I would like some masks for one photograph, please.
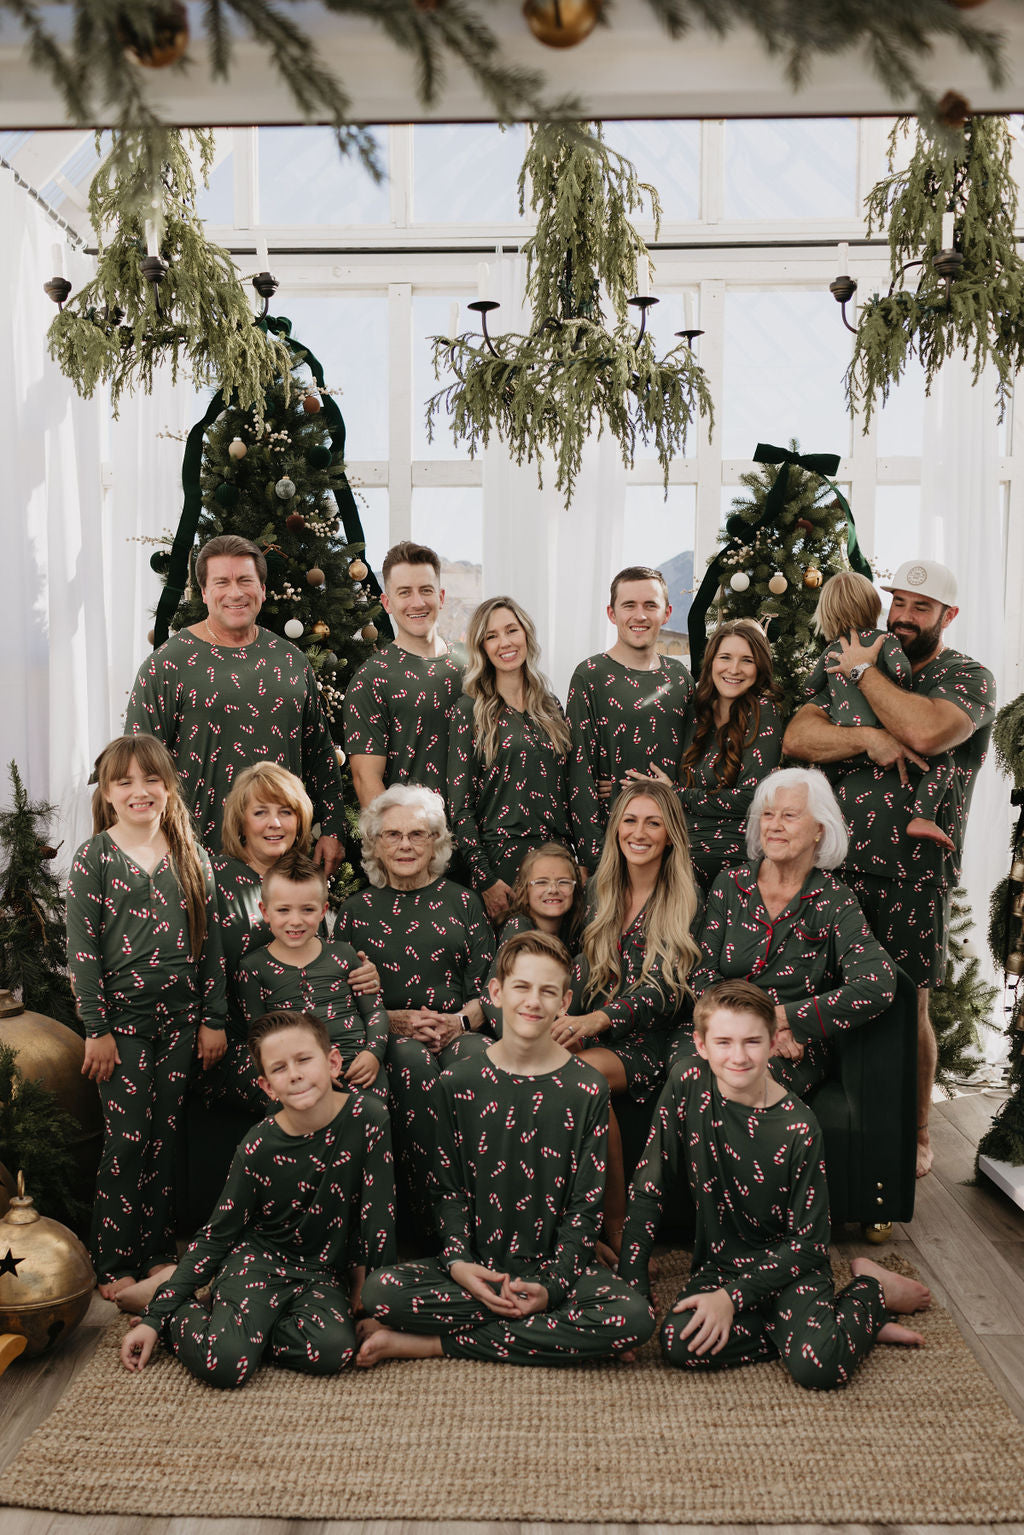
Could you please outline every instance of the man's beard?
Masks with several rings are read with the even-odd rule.
[[[908,622],[905,627],[914,632],[908,633],[898,633],[890,620],[889,630],[898,640],[908,660],[912,663],[928,659],[938,648],[943,626],[942,614],[932,627],[925,629]]]

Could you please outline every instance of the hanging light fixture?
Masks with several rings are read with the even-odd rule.
[[[954,248],[954,212],[948,209],[942,219],[941,249],[931,258],[931,266],[937,276],[945,281],[945,303],[948,308],[952,284],[964,266],[964,256]],[[839,273],[829,285],[829,290],[841,308],[842,320],[848,330],[857,335],[857,326],[850,323],[845,309],[859,287],[856,280],[842,269],[848,265],[849,242],[843,241],[838,244]],[[902,265],[891,282],[888,292],[889,299],[894,296],[897,285],[907,271],[924,266],[927,258],[920,258]]]

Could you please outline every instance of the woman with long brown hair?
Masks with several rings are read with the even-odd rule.
[[[506,916],[512,891],[524,854],[545,841],[569,842],[568,763],[572,740],[561,707],[539,667],[540,653],[534,623],[512,597],[496,596],[478,605],[470,620],[465,641],[470,659],[463,680],[464,695],[456,702],[451,718],[448,759],[448,800],[456,849],[469,872],[471,885],[481,896],[494,923]]]

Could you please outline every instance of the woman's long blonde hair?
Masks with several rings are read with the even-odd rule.
[[[199,960],[207,935],[206,905],[207,895],[205,879],[191,817],[180,795],[180,782],[175,764],[165,745],[152,735],[142,734],[117,738],[103,749],[96,760],[94,772],[96,786],[92,799],[93,830],[95,835],[116,824],[117,817],[108,798],[111,785],[126,775],[134,760],[142,772],[159,776],[168,792],[168,799],[160,826],[167,839],[173,871],[185,902],[193,960]]]
[[[572,747],[570,733],[558,702],[539,666],[540,650],[533,622],[523,608],[509,596],[496,596],[480,604],[470,618],[466,640],[469,662],[463,681],[463,691],[474,700],[473,718],[476,753],[488,767],[495,760],[500,732],[500,720],[504,702],[497,690],[496,671],[484,650],[483,639],[494,613],[501,608],[509,610],[526,634],[527,652],[523,665],[524,713],[546,733],[556,753],[564,758]]]
[[[645,948],[641,974],[636,985],[656,983],[665,1001],[680,1006],[689,991],[687,979],[700,952],[690,930],[699,907],[685,824],[676,788],[653,780],[627,784],[613,804],[601,858],[594,876],[596,913],[583,932],[582,951],[590,968],[584,996],[588,1007],[601,998],[619,995],[622,982],[621,936],[630,901],[629,868],[617,842],[624,811],[640,796],[655,801],[669,836],[655,888],[642,913]],[[660,965],[660,980],[654,973]]]

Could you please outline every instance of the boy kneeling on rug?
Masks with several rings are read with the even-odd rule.
[[[360,1322],[357,1365],[369,1367],[385,1359],[453,1356],[527,1365],[569,1366],[614,1355],[626,1358],[654,1332],[653,1312],[637,1291],[595,1265],[595,1249],[602,1218],[610,1093],[603,1075],[554,1041],[550,1029],[569,1004],[570,955],[559,939],[538,931],[515,936],[501,948],[488,994],[502,1015],[502,1036],[483,1053],[458,1061],[437,1080],[438,1150],[435,1168],[435,1216],[443,1243],[439,1260],[406,1263],[368,1276],[362,1300],[373,1319]]]
[[[281,1108],[254,1128],[240,1144],[215,1212],[178,1264],[118,1294],[120,1308],[143,1315],[122,1341],[121,1361],[131,1372],[143,1369],[160,1337],[198,1379],[222,1387],[241,1387],[266,1354],[273,1363],[311,1374],[333,1374],[350,1363],[357,1347],[353,1320],[366,1270],[394,1260],[394,1183],[389,1120],[385,1106],[372,1094],[335,1092],[343,1061],[323,1022],[311,1013],[277,1010],[251,1024],[248,1039],[264,1093]],[[211,1284],[211,1304],[203,1306],[195,1293]]]
[[[661,1326],[661,1347],[668,1363],[690,1369],[719,1369],[780,1356],[794,1380],[805,1387],[830,1388],[846,1383],[875,1342],[921,1345],[921,1335],[888,1319],[887,1312],[912,1313],[930,1306],[928,1289],[863,1257],[852,1260],[853,1280],[837,1297],[829,1260],[830,1224],[822,1135],[815,1118],[803,1102],[774,1081],[769,1071],[776,1030],[774,1004],[756,986],[738,978],[712,986],[698,1000],[693,1017],[697,1060],[681,1061],[673,1068],[656,1109],[645,1154],[633,1178],[619,1273],[646,1293],[651,1250],[660,1223],[665,1192],[686,1175],[696,1210],[696,1233],[691,1278]]]

